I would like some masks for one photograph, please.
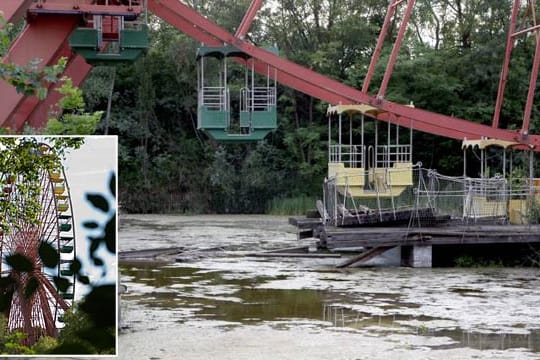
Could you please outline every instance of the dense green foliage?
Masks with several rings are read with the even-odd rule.
[[[97,111],[90,113],[84,111],[86,107],[81,89],[77,87],[73,86],[72,80],[68,78],[62,78],[62,84],[56,91],[63,95],[58,104],[58,109],[54,117],[49,119],[43,133],[50,135],[70,135],[91,134],[95,133],[98,123],[102,116],[103,111]]]
[[[81,137],[65,138],[5,137],[0,137],[0,167],[3,171],[0,175],[0,188],[8,190],[14,181],[17,185],[19,196],[26,199],[24,208],[13,202],[0,201],[0,211],[3,215],[0,221],[0,231],[7,232],[14,226],[19,226],[13,223],[13,219],[19,219],[28,224],[36,224],[41,211],[42,205],[39,201],[39,196],[41,189],[41,177],[47,172],[51,172],[60,168],[66,151],[79,148],[84,141]],[[43,150],[43,144],[47,144]]]
[[[146,56],[135,64],[117,68],[113,77],[109,68],[95,68],[84,88],[89,111],[106,110],[108,102],[112,103],[110,116],[101,122],[101,132],[120,135],[120,199],[125,210],[135,212],[263,212],[279,199],[320,196],[327,161],[325,103],[285,87],[278,89],[278,129],[259,144],[218,144],[196,129],[196,73],[195,54],[198,43],[157,18],[151,17],[151,48]],[[485,123],[491,122],[506,39],[511,0],[452,0],[436,1],[418,0],[387,93],[388,99],[436,112]],[[247,37],[257,45],[277,44],[282,56],[352,86],[361,87],[387,8],[387,1],[309,0],[285,0],[261,10]],[[500,127],[515,128],[520,126],[534,50],[534,36],[516,39]],[[414,136],[414,160],[448,174],[459,174],[462,168],[460,144],[455,141],[417,132]],[[248,5],[249,0],[235,1],[196,1],[198,10],[233,33]],[[388,40],[369,91],[375,93],[383,74],[391,44]],[[538,104],[533,110],[532,132],[539,133]],[[388,39],[395,38],[399,24],[392,23]],[[525,7],[520,17],[520,27],[529,22]]]

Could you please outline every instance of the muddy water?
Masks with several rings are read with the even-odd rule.
[[[170,258],[154,263],[135,262],[121,265],[121,280],[128,290],[122,297],[119,345],[120,358],[131,359],[441,359],[540,359],[540,271],[536,269],[455,269],[368,268],[336,270],[335,265],[344,259],[264,258],[249,256],[256,251],[311,244],[310,239],[298,242],[286,218],[261,216],[123,216],[120,220],[120,251],[173,247],[184,247],[184,255],[174,262]]]

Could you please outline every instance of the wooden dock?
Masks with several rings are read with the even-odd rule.
[[[368,227],[354,228],[332,227],[328,226],[318,229],[318,236],[321,246],[329,249],[355,247],[363,247],[367,248],[387,246],[441,245],[474,244],[527,243],[540,243],[540,225],[503,225],[459,226],[453,226],[413,228],[403,227]]]
[[[431,226],[409,226],[398,220],[393,226],[384,226],[386,222],[378,223],[374,226],[365,223],[354,226],[325,226],[320,219],[308,218],[290,218],[289,223],[297,227],[298,239],[310,237],[317,239],[318,248],[339,252],[349,249],[355,249],[361,253],[341,263],[336,267],[346,267],[365,262],[395,247],[402,247],[402,263],[407,264],[409,260],[411,251],[417,248],[429,249],[444,246],[505,245],[528,244],[536,246],[540,245],[540,225],[519,225],[484,223],[476,223],[464,225],[461,221],[449,221],[445,219],[433,222]],[[431,255],[423,255],[428,259],[427,266],[431,266]]]

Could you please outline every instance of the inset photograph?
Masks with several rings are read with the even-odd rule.
[[[116,211],[117,138],[113,136],[61,137],[39,136],[2,136],[0,140],[0,348],[1,355],[21,355],[78,354],[113,355],[117,354],[117,230]]]

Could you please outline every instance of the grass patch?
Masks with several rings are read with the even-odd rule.
[[[504,266],[503,262],[499,259],[495,260],[493,259],[477,258],[467,255],[463,255],[465,256],[460,256],[455,259],[455,266],[458,267],[473,268],[484,267],[499,268]]]
[[[267,205],[266,209],[266,213],[272,215],[304,215],[307,211],[315,208],[317,197],[303,195],[296,197],[289,197],[285,198],[281,197],[273,198]]]

